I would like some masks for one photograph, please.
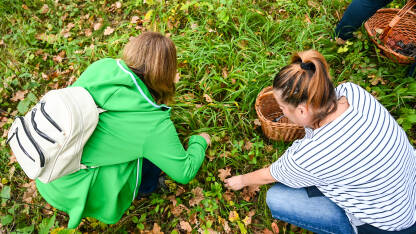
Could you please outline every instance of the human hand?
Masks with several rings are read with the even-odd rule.
[[[237,175],[239,176],[234,176],[230,178],[224,180],[225,184],[225,187],[229,189],[236,190],[234,191],[239,190],[246,186],[244,183],[243,179],[243,175]]]
[[[211,144],[211,139],[210,135],[204,132],[205,133],[200,133],[199,135],[203,137],[206,141],[209,147]]]

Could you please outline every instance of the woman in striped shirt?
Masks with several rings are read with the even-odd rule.
[[[273,217],[319,233],[416,233],[416,153],[403,130],[384,107],[371,95],[359,86],[352,83],[341,84],[335,89],[331,81],[327,62],[321,54],[313,50],[309,50],[294,55],[290,64],[282,69],[275,77],[273,85],[273,94],[285,116],[293,122],[305,127],[305,137],[294,142],[279,159],[270,166],[247,174],[231,177],[225,181],[226,187],[235,190],[251,185],[279,182],[270,188],[267,194],[267,202]]]

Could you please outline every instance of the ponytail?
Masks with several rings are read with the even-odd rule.
[[[314,50],[307,50],[293,55],[290,64],[281,69],[274,79],[273,88],[282,92],[282,97],[283,101],[296,107],[297,106],[302,103],[312,107],[315,111],[314,120],[318,122],[325,118],[328,115],[336,111],[337,107],[337,100],[334,87],[329,74],[329,67],[324,57],[318,52]]]

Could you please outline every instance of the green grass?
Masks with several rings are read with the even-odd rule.
[[[40,232],[52,229],[63,232],[68,219],[64,212],[44,210],[45,202],[38,194],[28,205],[25,195],[27,189],[21,185],[30,182],[16,163],[9,164],[10,151],[5,144],[5,132],[10,126],[14,115],[22,114],[48,90],[63,87],[73,82],[92,62],[105,57],[118,57],[129,37],[137,35],[144,30],[154,30],[164,33],[168,33],[177,46],[180,81],[177,85],[176,102],[173,106],[172,117],[181,138],[185,143],[190,135],[205,131],[212,135],[213,143],[197,176],[187,185],[180,185],[170,180],[169,190],[135,202],[117,224],[105,225],[93,219],[84,219],[78,231],[86,232],[93,231],[122,232],[152,229],[155,222],[167,233],[180,231],[180,220],[189,221],[194,230],[213,230],[224,232],[222,220],[227,220],[232,232],[255,232],[271,228],[273,220],[265,203],[265,196],[268,186],[263,186],[254,198],[244,201],[242,192],[236,192],[229,202],[224,195],[226,190],[218,177],[218,170],[227,167],[232,168],[232,175],[244,173],[269,165],[283,153],[289,144],[267,140],[254,124],[256,117],[254,103],[257,95],[262,88],[271,85],[273,77],[280,68],[286,65],[293,52],[313,48],[321,52],[328,59],[335,84],[349,80],[361,85],[378,98],[405,129],[414,145],[416,137],[416,85],[414,78],[406,77],[406,66],[396,64],[385,58],[370,40],[362,27],[357,33],[358,39],[343,47],[344,52],[340,51],[334,40],[333,30],[349,2],[340,0],[291,0],[268,1],[264,0],[170,1],[124,1],[118,9],[115,1],[100,0],[90,1],[31,1],[8,0],[0,2],[0,170],[2,205],[0,209],[0,232]],[[181,186],[185,191],[176,197],[178,204],[183,204],[189,209],[176,216],[172,213],[172,203],[168,198],[179,190]],[[194,196],[191,189],[202,187],[205,198],[199,206],[189,206],[189,202]],[[282,233],[304,233],[308,232],[276,220]],[[251,210],[257,210],[250,225],[244,226],[243,220]],[[17,92],[27,90],[24,100],[12,101]],[[236,211],[241,219],[232,222],[228,219],[231,211]],[[109,35],[103,35],[108,26],[115,31]],[[394,1],[393,6],[402,6],[405,0]],[[249,141],[254,145],[249,149],[245,149],[244,144]],[[138,23],[131,23],[133,15],[138,17]],[[102,25],[97,31],[93,29],[98,22]]]

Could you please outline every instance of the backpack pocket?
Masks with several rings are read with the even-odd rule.
[[[17,160],[22,168],[29,178],[33,179],[37,177],[40,173],[42,169],[45,165],[45,158],[44,154],[42,150],[38,144],[34,139],[28,127],[24,117],[18,116],[14,122],[9,132],[7,142],[10,146]]]

